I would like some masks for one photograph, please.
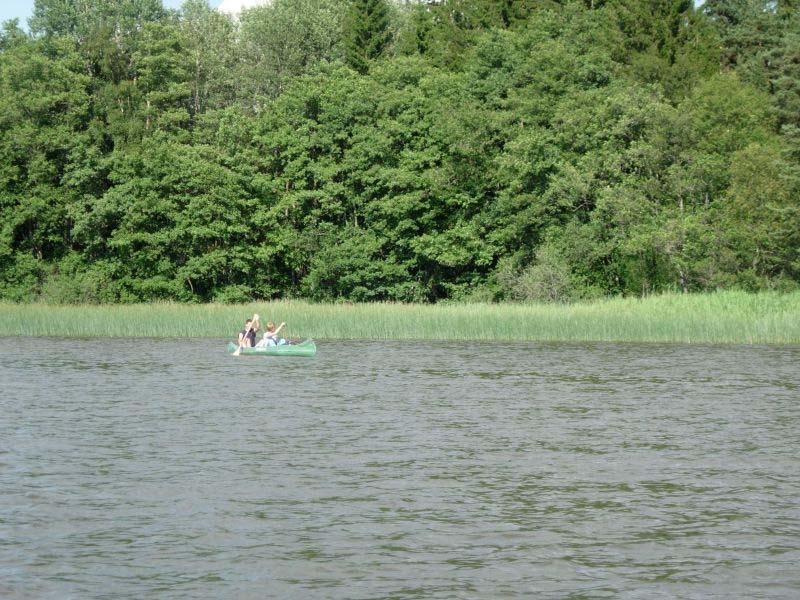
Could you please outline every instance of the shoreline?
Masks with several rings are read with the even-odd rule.
[[[457,341],[626,342],[789,345],[800,344],[800,292],[782,294],[775,292],[750,293],[729,291],[699,294],[666,294],[641,298],[615,298],[565,305],[539,304],[442,304],[432,305],[377,303],[353,304],[314,304],[296,299],[236,305],[159,303],[124,305],[61,305],[0,303],[0,336],[66,337],[71,338],[138,337],[149,338],[234,338],[246,318],[258,312],[263,324],[270,320],[287,323],[286,337],[349,340],[443,340]]]

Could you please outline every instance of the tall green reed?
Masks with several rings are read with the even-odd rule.
[[[0,304],[0,336],[118,337],[207,337],[234,338],[246,318],[257,312],[263,321],[287,322],[287,336],[332,339],[462,340],[621,341],[701,343],[800,344],[800,293],[786,294],[767,292],[755,294],[729,291],[694,295],[667,294],[642,298],[618,298],[566,305],[538,304],[444,304],[432,305],[382,303],[358,304],[314,304],[302,301],[281,301],[237,305],[160,303],[134,305],[58,306],[39,304]]]

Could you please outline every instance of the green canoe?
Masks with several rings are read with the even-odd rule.
[[[260,347],[252,347],[242,348],[240,354],[245,355],[278,356],[296,356],[311,357],[316,355],[316,346],[313,340],[308,339],[300,343],[276,346]],[[234,353],[237,347],[233,342],[229,342],[227,348],[229,353]]]

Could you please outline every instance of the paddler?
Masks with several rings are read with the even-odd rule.
[[[255,346],[256,333],[259,328],[258,318],[256,314],[254,319],[247,319],[244,324],[244,329],[240,331],[238,337],[239,347],[251,347]]]
[[[287,343],[285,339],[278,337],[278,334],[285,325],[283,322],[276,328],[275,324],[272,321],[268,322],[262,339],[258,342],[257,346],[260,347],[283,345]]]

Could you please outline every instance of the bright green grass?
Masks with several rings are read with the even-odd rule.
[[[207,337],[234,338],[246,317],[258,312],[263,324],[270,320],[287,323],[286,337],[325,339],[533,340],[552,341],[626,341],[699,343],[800,344],[800,294],[720,292],[694,295],[669,294],[644,298],[619,298],[570,305],[472,304],[409,305],[401,304],[314,304],[298,301],[286,301],[240,305],[188,305],[171,303],[138,305],[68,306],[0,304],[0,336],[128,337]]]

